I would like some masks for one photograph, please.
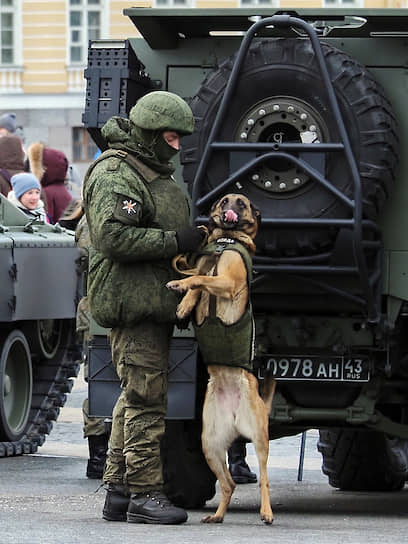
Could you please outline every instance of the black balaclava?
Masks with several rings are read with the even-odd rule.
[[[110,119],[102,129],[102,136],[108,134],[109,147],[116,149],[122,149],[135,155],[143,162],[154,170],[161,174],[169,174],[173,173],[175,169],[172,163],[168,162],[179,152],[168,144],[163,137],[163,130],[153,130],[143,129],[137,126],[127,119],[119,117],[115,117]]]

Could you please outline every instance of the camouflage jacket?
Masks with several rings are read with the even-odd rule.
[[[166,283],[175,276],[171,266],[171,259],[177,252],[176,231],[187,225],[189,221],[189,209],[186,197],[170,175],[161,175],[133,156],[132,166],[121,156],[108,156],[113,152],[107,151],[90,168],[84,180],[84,202],[91,243],[89,255],[88,292],[91,314],[98,324],[105,327],[129,326],[146,319],[158,322],[174,322],[178,298],[176,294],[166,288]]]

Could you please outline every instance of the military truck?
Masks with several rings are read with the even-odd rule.
[[[277,381],[277,391],[270,416],[270,439],[296,434],[311,428],[319,429],[318,447],[323,459],[322,468],[332,486],[346,490],[385,491],[400,490],[408,478],[408,218],[408,163],[404,150],[408,143],[407,89],[408,21],[406,10],[328,9],[265,9],[258,6],[245,9],[173,10],[132,8],[124,11],[142,36],[116,41],[90,42],[84,124],[101,148],[106,147],[99,130],[111,115],[126,116],[139,97],[150,90],[163,89],[177,93],[189,101],[197,123],[193,135],[183,138],[179,178],[192,197],[193,222],[205,225],[211,203],[226,192],[243,192],[261,209],[262,220],[253,267],[252,300],[256,323],[256,370],[261,390],[264,377],[271,373]],[[171,354],[170,379],[175,368],[192,372],[171,380],[168,418],[163,450],[167,491],[174,501],[185,506],[199,506],[214,494],[214,484],[200,453],[200,413],[206,372],[193,346],[187,370],[184,357]],[[112,376],[101,377],[108,367],[110,353],[106,352],[105,365],[98,367],[94,377],[112,390],[119,386]],[[181,338],[176,343],[194,342],[194,338]],[[181,383],[190,388],[180,394]]]
[[[0,263],[2,281],[0,292],[0,457],[34,453],[44,442],[59,414],[73,385],[72,377],[77,375],[81,357],[75,331],[76,306],[82,291],[82,274],[73,233],[55,225],[46,224],[30,218],[0,194]]]

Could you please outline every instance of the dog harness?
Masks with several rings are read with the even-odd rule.
[[[254,323],[249,295],[247,305],[243,314],[238,321],[230,325],[223,323],[216,315],[216,299],[215,295],[210,295],[209,304],[209,314],[200,326],[193,320],[196,336],[204,362],[208,365],[220,365],[240,367],[252,372],[252,363],[254,355]],[[214,276],[217,275],[217,264],[220,257],[225,250],[237,251],[241,256],[245,264],[247,273],[248,294],[252,277],[252,260],[245,246],[233,239],[227,238],[221,238],[206,246],[200,254],[213,255],[215,259]]]

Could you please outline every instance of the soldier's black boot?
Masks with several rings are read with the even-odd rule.
[[[228,451],[229,468],[233,481],[238,484],[255,483],[257,482],[257,475],[251,471],[245,459],[246,457],[246,443],[235,439]]]
[[[108,437],[107,433],[102,435],[96,435],[88,436],[89,458],[86,471],[86,476],[91,479],[102,479],[103,475],[108,447]]]
[[[107,492],[103,509],[103,519],[110,521],[127,521],[127,512],[129,504],[130,496],[126,486],[122,484],[107,483]]]
[[[131,523],[169,524],[177,524],[184,523],[187,519],[187,513],[184,509],[174,506],[164,494],[160,491],[155,492],[150,491],[142,493],[131,494],[127,515],[127,521]]]

